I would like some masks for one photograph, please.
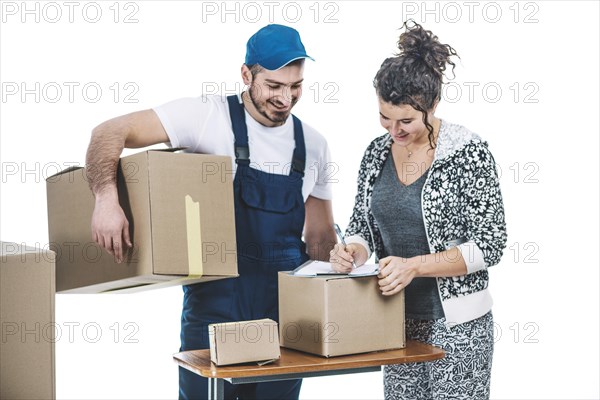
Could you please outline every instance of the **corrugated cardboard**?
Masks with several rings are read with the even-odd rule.
[[[280,348],[277,322],[270,319],[262,319],[258,320],[211,324],[208,326],[209,332],[210,351],[211,361],[220,366],[240,363],[270,361],[275,360],[280,358]]]
[[[280,272],[278,276],[279,286],[279,317],[281,346],[328,357],[333,356],[400,348],[405,348],[404,311],[404,291],[390,297],[381,295],[376,277],[321,276],[313,277],[295,276],[286,272]]]
[[[231,157],[156,150],[149,150],[121,158],[117,178],[120,203],[129,221],[131,239],[134,246],[126,252],[126,261],[120,264],[114,262],[114,257],[103,250],[92,240],[91,220],[95,202],[87,181],[87,170],[83,168],[72,168],[47,178],[48,221],[50,246],[56,253],[57,292],[92,293],[108,291],[129,291],[173,285],[194,283],[237,276],[237,263],[231,161]]]
[[[0,313],[1,329],[0,352],[0,399],[52,399],[56,397],[55,384],[55,334],[56,328],[54,316],[55,276],[54,253],[8,242],[0,242]]]

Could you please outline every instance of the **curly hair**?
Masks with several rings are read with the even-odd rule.
[[[395,105],[409,105],[423,113],[423,121],[429,132],[428,137],[431,149],[435,148],[434,139],[434,129],[428,121],[428,113],[441,98],[443,79],[447,64],[451,65],[454,74],[455,65],[451,60],[452,55],[460,58],[456,52],[450,45],[440,43],[437,37],[430,31],[426,30],[420,25],[410,19],[401,26],[406,30],[400,35],[397,45],[400,51],[393,57],[387,58],[382,64],[373,81],[378,96],[385,102]]]

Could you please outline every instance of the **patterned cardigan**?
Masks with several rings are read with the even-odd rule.
[[[423,219],[431,254],[441,252],[457,244],[467,265],[467,275],[437,279],[438,291],[444,308],[446,323],[450,325],[469,321],[485,314],[491,309],[492,300],[488,290],[488,268],[499,262],[507,240],[503,203],[494,159],[486,144],[479,136],[465,128],[442,120],[433,162],[429,170],[421,197]],[[391,149],[392,141],[388,133],[373,140],[366,150],[361,163],[354,209],[346,233],[346,243],[361,243],[368,249],[369,257],[374,250],[377,260],[382,253],[383,245],[381,235],[371,209],[373,186]]]

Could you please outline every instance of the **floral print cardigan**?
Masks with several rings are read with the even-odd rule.
[[[487,144],[479,136],[460,125],[452,124],[442,120],[433,162],[429,169],[422,193],[421,200],[424,223],[431,254],[441,252],[453,246],[458,246],[467,265],[467,275],[437,279],[438,291],[444,308],[446,324],[450,325],[465,322],[479,317],[491,310],[492,300],[488,290],[488,268],[499,262],[506,244],[507,238],[503,204],[495,162]],[[371,202],[374,184],[391,149],[392,139],[388,133],[373,140],[366,150],[361,163],[354,209],[346,233],[346,243],[360,243],[368,250],[369,256],[374,252],[378,260],[383,248],[383,243],[371,207]]]

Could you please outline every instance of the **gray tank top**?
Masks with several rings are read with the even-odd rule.
[[[427,171],[413,183],[405,186],[398,178],[391,151],[374,186],[372,200],[372,211],[381,233],[384,247],[382,258],[389,255],[407,258],[430,253],[422,215],[421,194],[427,175]],[[439,296],[435,278],[429,278],[417,277],[405,288],[406,317],[413,319],[436,319],[445,317]]]

